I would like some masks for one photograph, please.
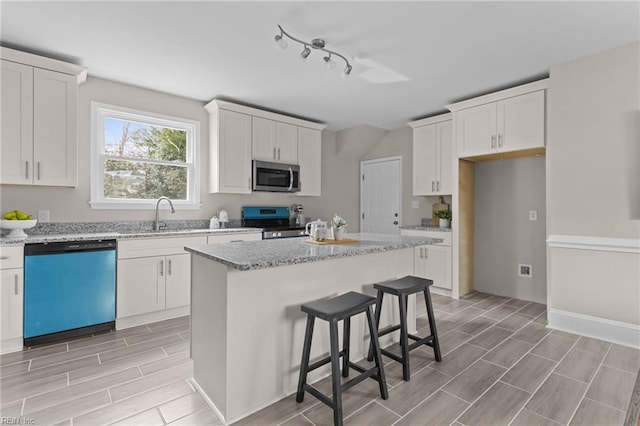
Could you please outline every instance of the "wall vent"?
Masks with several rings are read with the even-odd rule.
[[[521,277],[532,278],[532,265],[526,264],[518,264],[518,276]]]

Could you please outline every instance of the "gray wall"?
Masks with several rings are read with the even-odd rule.
[[[484,162],[475,164],[475,187],[474,286],[475,290],[526,300],[546,303],[546,258],[545,237],[546,233],[545,210],[545,157],[530,157],[524,158]],[[518,277],[518,263],[532,264],[533,278]],[[529,221],[529,210],[537,210],[538,221]]]

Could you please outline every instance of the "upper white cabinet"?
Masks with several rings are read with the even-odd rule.
[[[298,163],[300,166],[300,181],[301,191],[296,195],[311,196],[321,196],[321,131],[302,127],[298,127]]]
[[[301,195],[320,195],[320,133],[324,125],[221,100],[214,100],[204,106],[210,113],[209,193],[251,193],[251,163],[252,159],[301,165],[300,173],[303,183]]]
[[[271,161],[292,164],[297,164],[298,160],[298,127],[294,125],[289,124],[258,117],[253,117],[252,122],[252,159]]]
[[[461,158],[542,148],[545,146],[545,96],[546,80],[543,80],[470,100],[465,101],[448,106],[454,113],[454,120],[457,148],[457,156]]]
[[[78,84],[86,79],[86,69],[81,67],[1,47],[2,61],[1,59],[2,125],[0,146],[1,160],[0,183],[5,184],[60,186],[77,186],[77,98]]]
[[[413,196],[421,196],[451,194],[452,168],[452,132],[451,113],[409,123],[413,129]]]
[[[218,108],[217,104],[212,102],[205,107],[211,113],[210,122],[209,153],[209,193],[228,193],[245,194],[251,192],[251,156],[252,134],[252,116],[245,114]]]

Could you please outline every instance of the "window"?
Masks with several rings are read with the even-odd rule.
[[[155,208],[155,202],[161,196],[168,196],[176,206],[189,209],[199,209],[199,180],[197,163],[199,142],[199,123],[195,121],[149,113],[93,102],[92,107],[92,174],[91,207],[99,209]]]

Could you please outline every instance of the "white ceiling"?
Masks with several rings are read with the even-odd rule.
[[[61,2],[1,1],[1,44],[73,62],[88,67],[90,75],[131,84],[207,102],[218,97],[325,122],[334,131],[363,123],[387,129],[399,128],[409,120],[443,112],[445,104],[546,76],[550,67],[640,39],[640,2],[422,2],[171,2],[163,1],[121,2]],[[368,69],[355,59],[352,77],[341,79],[341,63],[333,70],[324,69],[321,52],[314,51],[305,63],[298,58],[302,47],[291,41],[287,50],[280,50],[274,41],[278,23],[293,36],[305,40],[324,38],[328,47],[350,58],[369,59],[409,78],[403,82],[376,84],[357,77]]]

